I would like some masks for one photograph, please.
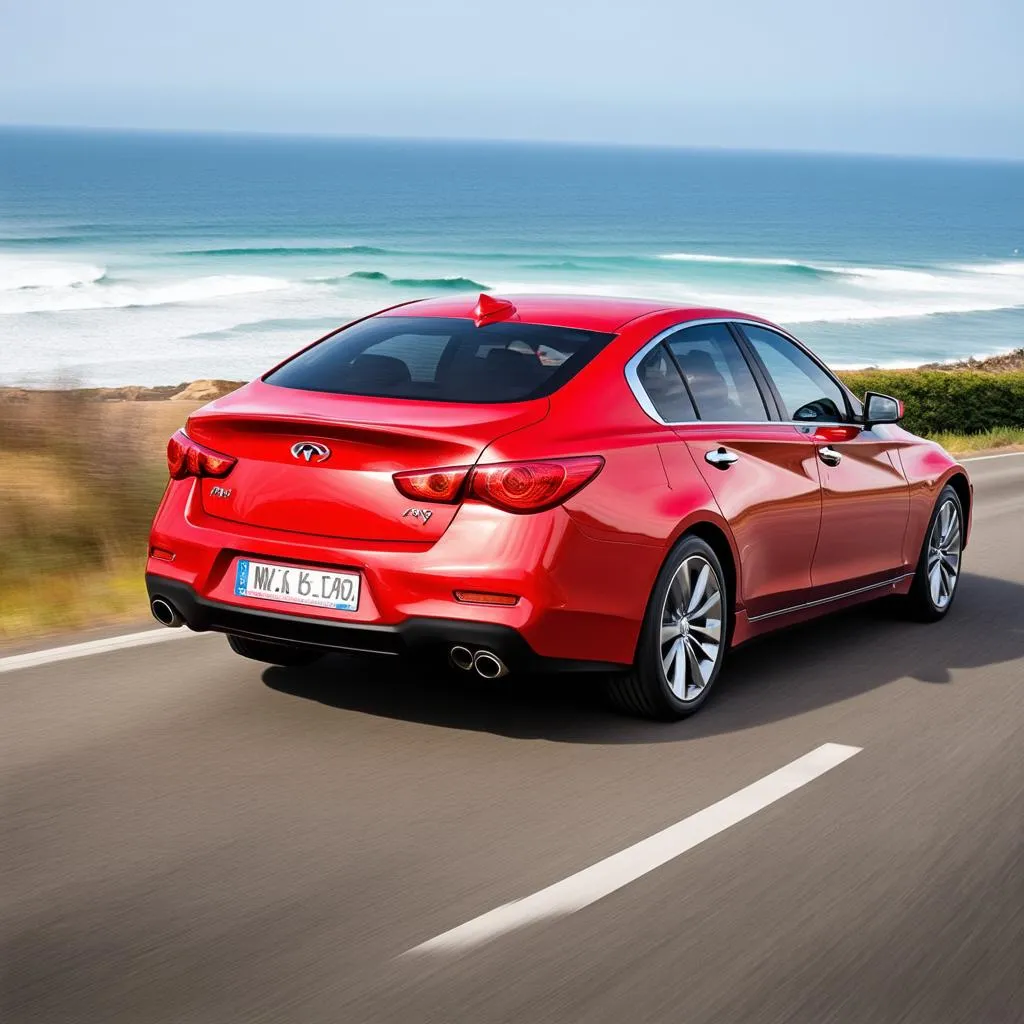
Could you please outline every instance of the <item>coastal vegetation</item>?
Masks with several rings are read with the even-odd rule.
[[[940,434],[974,436],[1007,428],[1024,429],[1024,350],[1018,350],[1017,356],[1022,368],[1014,368],[1014,362],[1001,356],[1000,365],[1008,366],[1006,370],[989,370],[981,363],[961,365],[956,368],[925,368],[909,370],[891,370],[871,369],[843,372],[839,375],[853,392],[861,395],[868,390],[892,395],[903,400],[906,408],[905,426],[910,431],[928,436]]]

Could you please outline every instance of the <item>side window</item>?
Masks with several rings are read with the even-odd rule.
[[[771,330],[744,324],[742,330],[764,364],[782,399],[787,418],[796,421],[846,422],[849,418],[844,392],[832,377],[804,352],[785,337]]]
[[[669,338],[668,345],[686,379],[700,418],[707,421],[735,422],[742,421],[763,421],[768,419],[766,408],[752,373],[736,341],[725,324],[706,324],[683,329]]]
[[[637,368],[637,374],[640,382],[654,407],[663,420],[670,423],[695,420],[695,413],[684,383],[674,360],[664,345],[658,345],[647,354]]]

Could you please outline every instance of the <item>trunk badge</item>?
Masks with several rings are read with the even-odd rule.
[[[418,520],[424,525],[429,521],[433,513],[431,509],[409,508],[402,513],[402,517],[411,517]]]
[[[291,447],[291,455],[296,459],[301,459],[307,462],[320,463],[325,461],[331,456],[331,450],[326,446],[317,442],[309,441],[303,441],[295,444]]]

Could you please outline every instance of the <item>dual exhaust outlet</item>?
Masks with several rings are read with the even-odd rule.
[[[498,656],[488,650],[478,650],[474,652],[462,645],[455,645],[449,651],[450,662],[457,668],[467,672],[475,670],[480,677],[487,679],[496,679],[509,674],[509,669]],[[184,620],[176,608],[167,599],[155,596],[150,603],[151,613],[158,622],[167,627],[176,628],[184,625]]]
[[[475,670],[478,675],[486,679],[495,679],[503,677],[509,673],[509,669],[498,656],[488,650],[479,650],[475,653],[465,646],[455,645],[450,649],[449,656],[452,665],[461,670],[467,672]]]

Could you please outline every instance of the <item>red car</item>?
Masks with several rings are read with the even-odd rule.
[[[540,296],[500,299],[484,296],[406,303],[340,328],[239,390],[200,409],[168,443],[170,482],[152,528],[146,579],[154,614],[163,624],[224,632],[238,654],[277,665],[305,665],[331,649],[417,656],[490,678],[531,670],[596,672],[622,709],[668,720],[694,712],[708,698],[727,649],[761,634],[853,604],[895,594],[918,619],[939,620],[954,601],[971,514],[972,488],[965,470],[938,446],[902,430],[898,400],[869,392],[862,404],[792,335],[757,317],[717,309],[675,308],[648,301]]]

